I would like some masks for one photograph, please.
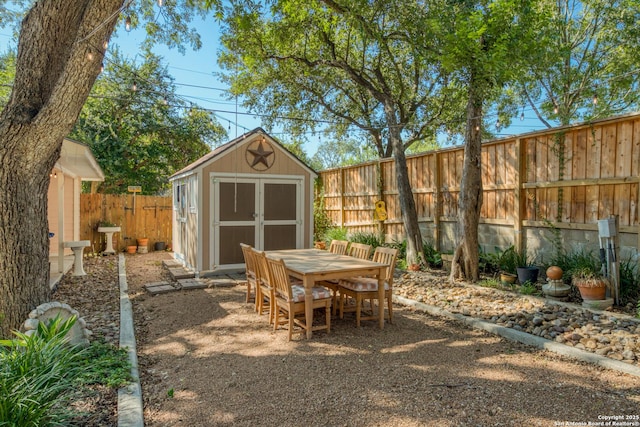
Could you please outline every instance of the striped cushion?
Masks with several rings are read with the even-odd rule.
[[[339,282],[340,286],[357,292],[368,291],[378,291],[378,279],[374,278],[366,277],[352,277],[354,278],[342,279]],[[385,291],[389,289],[389,285],[387,281],[385,281],[384,284]]]
[[[292,284],[292,302],[301,302],[305,301],[305,290],[304,286]],[[312,290],[313,300],[318,299],[331,298],[331,292],[327,289],[321,286],[313,287]]]

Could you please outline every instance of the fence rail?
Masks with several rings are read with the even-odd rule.
[[[81,221],[80,230],[81,239],[90,241],[94,251],[98,252],[105,249],[105,234],[96,231],[101,221],[108,221],[122,228],[121,232],[114,235],[113,245],[115,249],[122,250],[129,245],[136,245],[136,238],[148,238],[150,250],[156,242],[163,242],[167,245],[171,245],[172,237],[172,197],[145,196],[129,194],[125,195],[97,194],[81,194],[80,201],[80,217]]]
[[[636,233],[635,248],[640,248],[638,202],[640,198],[640,114],[632,114],[590,123],[553,129],[484,143],[482,147],[483,199],[480,223],[511,227],[513,245],[523,248],[526,228],[554,228],[597,231],[597,220],[613,215],[619,215],[621,233]],[[388,239],[402,238],[404,234],[395,177],[395,166],[392,158],[378,161],[320,172],[326,212],[336,225],[346,227],[348,231],[383,232]],[[451,232],[445,233],[446,223],[456,222],[463,161],[463,147],[453,147],[407,157],[407,165],[419,221],[437,247],[452,248]],[[385,201],[388,217],[382,224],[374,219],[375,202],[379,200]]]

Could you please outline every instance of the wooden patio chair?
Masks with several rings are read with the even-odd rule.
[[[348,252],[347,250],[347,255],[366,260],[369,259],[370,254],[372,249],[371,245],[359,243],[354,243],[352,242],[349,247]]]
[[[332,294],[332,314],[336,316],[337,308],[337,302],[338,282],[337,278],[320,282],[320,286],[321,285],[331,290]],[[329,252],[341,255],[346,255],[347,249],[349,242],[341,240],[332,240],[328,250]]]
[[[344,318],[344,312],[349,311],[356,311],[356,326],[360,327],[361,320],[378,320],[377,311],[371,303],[371,316],[362,316],[362,305],[364,299],[374,300],[378,300],[378,279],[371,277],[354,277],[339,280],[340,308],[340,318]],[[379,247],[375,250],[372,261],[388,265],[383,277],[385,290],[384,295],[388,305],[388,315],[389,323],[392,323],[392,298],[393,276],[398,250],[386,247]],[[346,306],[345,304],[347,297],[351,298],[355,300],[355,305]],[[384,304],[384,301],[378,301],[378,304]]]
[[[269,324],[272,324],[275,314],[274,308],[275,304],[274,297],[274,288],[273,288],[268,270],[267,260],[265,252],[254,249],[253,250],[256,261],[256,269],[259,297],[257,311],[261,315],[267,311],[269,316],[268,317]]]
[[[331,299],[331,294],[329,290],[322,286],[315,286],[312,290],[312,295],[313,299],[312,304],[313,309],[320,308],[325,308],[325,324],[316,326],[308,325],[305,318],[305,289],[303,285],[292,284],[284,261],[266,257],[270,279],[274,289],[275,310],[274,327],[275,332],[280,324],[288,324],[288,339],[291,340],[293,333],[305,333],[309,329],[313,331],[322,330],[326,329],[329,334],[330,328],[331,315],[330,311]],[[294,331],[294,325],[300,326],[300,330]],[[285,316],[281,320],[281,314]]]
[[[246,303],[250,302],[252,295],[255,300],[255,306],[256,312],[258,307],[258,300],[259,286],[257,285],[256,262],[252,247],[244,243],[240,243],[245,262],[246,286],[247,284],[246,299]]]
[[[329,247],[329,252],[341,255],[345,255],[347,251],[347,248],[349,243],[348,241],[340,240],[332,240]]]

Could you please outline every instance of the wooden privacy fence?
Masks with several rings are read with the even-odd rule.
[[[145,196],[129,194],[125,195],[97,194],[81,194],[80,201],[80,235],[82,240],[90,240],[94,251],[99,252],[105,249],[105,234],[97,231],[100,221],[108,221],[122,228],[120,232],[114,235],[113,247],[117,250],[122,250],[129,245],[136,245],[136,238],[149,238],[149,250],[153,250],[154,244],[161,241],[170,246],[172,239],[172,197]]]
[[[638,202],[640,198],[640,115],[636,114],[606,119],[591,123],[552,129],[484,143],[482,147],[483,199],[480,224],[509,228],[512,244],[524,248],[527,231],[545,229],[597,231],[597,220],[613,215],[619,215],[621,233],[635,234],[632,245],[639,248]],[[336,225],[345,227],[350,231],[378,232],[379,227],[388,239],[403,239],[404,233],[396,185],[395,166],[392,158],[321,172],[326,212]],[[462,175],[463,147],[454,147],[407,157],[407,166],[421,228],[426,231],[423,237],[432,241],[438,249],[447,250],[453,247],[451,228],[457,223],[458,200]],[[374,219],[375,202],[379,200],[385,201],[388,217],[382,224]]]

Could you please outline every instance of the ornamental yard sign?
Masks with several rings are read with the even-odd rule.
[[[128,186],[128,191],[133,193],[133,215],[135,215],[135,211],[136,201],[135,202],[136,197],[136,193],[141,192],[141,186]]]

